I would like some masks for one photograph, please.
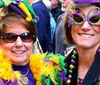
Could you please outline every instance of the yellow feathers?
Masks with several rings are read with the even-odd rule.
[[[37,54],[32,54],[30,57],[30,63],[29,61],[30,68],[34,76],[33,76],[36,81],[36,85],[43,85],[42,81],[41,83],[42,76],[43,76],[52,80],[52,81],[55,85],[59,82],[57,80],[56,82],[56,77],[61,75],[60,74],[59,72],[63,71],[62,70],[62,69],[60,65],[61,61],[60,63],[60,59],[59,55],[57,58],[57,55],[51,54],[50,55],[46,53],[44,54],[39,54],[35,55]],[[6,80],[14,81],[14,79],[15,79],[19,80],[18,82],[20,83],[18,84],[21,85],[21,83],[19,82],[20,81],[21,75],[20,72],[16,71],[14,71],[12,70],[12,66],[8,59],[6,59],[3,57],[3,53],[0,49],[0,78]],[[45,82],[44,78],[43,81],[44,82]]]
[[[41,54],[43,55],[40,54],[36,55],[32,54],[30,57],[30,68],[33,74],[34,74],[34,77],[37,81],[39,78],[39,76],[40,70],[42,66],[42,61],[44,57],[46,54]]]
[[[14,79],[15,78],[20,79],[20,73],[16,71],[14,71],[13,72],[12,67],[8,59],[6,59],[3,57],[3,53],[0,49],[0,78],[7,80],[9,80],[13,81]]]

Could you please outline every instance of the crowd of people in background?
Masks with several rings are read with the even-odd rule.
[[[58,53],[62,55],[64,55],[64,51],[68,45],[66,45],[64,41],[63,30],[63,16],[64,10],[67,6],[71,0],[59,0],[61,1],[57,0],[28,0],[28,1],[34,10],[37,16],[39,16],[39,21],[37,23],[37,29],[38,41],[35,43],[39,43],[35,45],[39,45],[37,49],[41,50],[41,49],[43,50],[38,52],[42,53],[41,52],[43,53],[48,52]]]

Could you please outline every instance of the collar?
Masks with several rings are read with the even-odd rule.
[[[36,0],[32,2],[31,5],[32,7],[32,4],[36,3],[42,0]]]
[[[51,3],[51,1],[47,0],[42,0],[42,1],[46,6],[48,9],[49,10],[53,9],[52,8]]]

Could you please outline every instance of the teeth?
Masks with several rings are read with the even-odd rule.
[[[23,53],[25,51],[13,51],[14,53],[19,54]]]
[[[91,36],[93,35],[81,34],[79,35],[86,38],[92,37]]]

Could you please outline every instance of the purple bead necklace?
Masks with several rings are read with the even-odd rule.
[[[71,83],[72,75],[73,71],[75,68],[76,60],[76,56],[74,56],[78,53],[76,52],[78,51],[74,50],[72,55],[71,58],[71,59],[69,67],[68,74],[66,82],[67,85],[70,85]],[[78,78],[77,79],[77,85],[81,85],[83,80],[84,79]]]

